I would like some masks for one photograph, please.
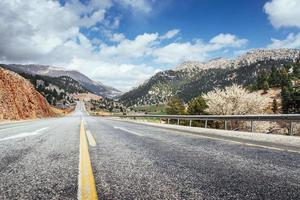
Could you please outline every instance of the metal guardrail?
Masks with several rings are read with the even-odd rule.
[[[288,133],[289,135],[293,135],[293,123],[296,122],[300,122],[300,114],[281,114],[259,115],[155,115],[143,114],[141,115],[124,115],[119,117],[124,118],[157,118],[161,120],[163,120],[161,119],[167,120],[168,125],[170,122],[170,120],[177,120],[177,124],[179,125],[180,124],[180,120],[187,120],[189,121],[189,125],[192,126],[192,121],[195,120],[201,121],[205,121],[205,126],[203,127],[207,128],[208,121],[224,121],[224,127],[227,131],[227,127],[228,121],[250,121],[251,123],[251,132],[255,131],[254,130],[254,122],[257,121],[283,121],[289,123],[288,129]]]

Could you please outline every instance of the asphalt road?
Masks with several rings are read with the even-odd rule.
[[[88,116],[80,103],[74,114],[63,118],[47,119],[0,125],[0,199],[77,199],[79,187],[79,160],[80,138],[80,125],[83,118],[86,132],[94,138],[95,144],[89,145],[89,153],[98,199],[277,199],[300,199],[300,153],[287,152],[278,150],[245,145],[228,141],[217,140],[201,137],[188,133],[104,118]]]

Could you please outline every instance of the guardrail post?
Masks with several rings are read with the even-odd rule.
[[[192,120],[189,120],[189,125],[191,128],[192,124]]]
[[[170,119],[168,118],[167,120],[167,124],[170,124]]]
[[[177,125],[181,124],[180,123],[180,119],[178,117],[177,121]]]
[[[207,124],[208,120],[205,120],[205,128],[207,128]]]
[[[254,132],[254,123],[255,122],[251,121],[251,132]]]
[[[289,122],[288,133],[289,135],[293,135],[293,122]]]
[[[227,130],[227,121],[225,121],[225,124],[224,129]]]

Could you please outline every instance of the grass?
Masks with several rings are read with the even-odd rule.
[[[134,107],[134,110],[137,112],[144,112],[150,114],[166,114],[166,107],[168,107],[164,104],[160,104],[156,105],[150,105],[140,106]]]
[[[156,118],[135,118],[138,120],[147,122],[156,123],[160,123],[160,119]]]

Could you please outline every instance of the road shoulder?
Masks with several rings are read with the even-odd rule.
[[[150,126],[160,128],[172,130],[178,132],[185,134],[194,134],[199,136],[217,140],[221,140],[231,142],[238,143],[249,146],[255,146],[264,148],[268,148],[277,150],[295,152],[300,154],[300,137],[295,136],[279,135],[259,133],[246,132],[225,130],[212,129],[195,127],[180,126],[178,125],[162,124],[132,120],[116,118],[107,118],[113,120],[131,123]]]

